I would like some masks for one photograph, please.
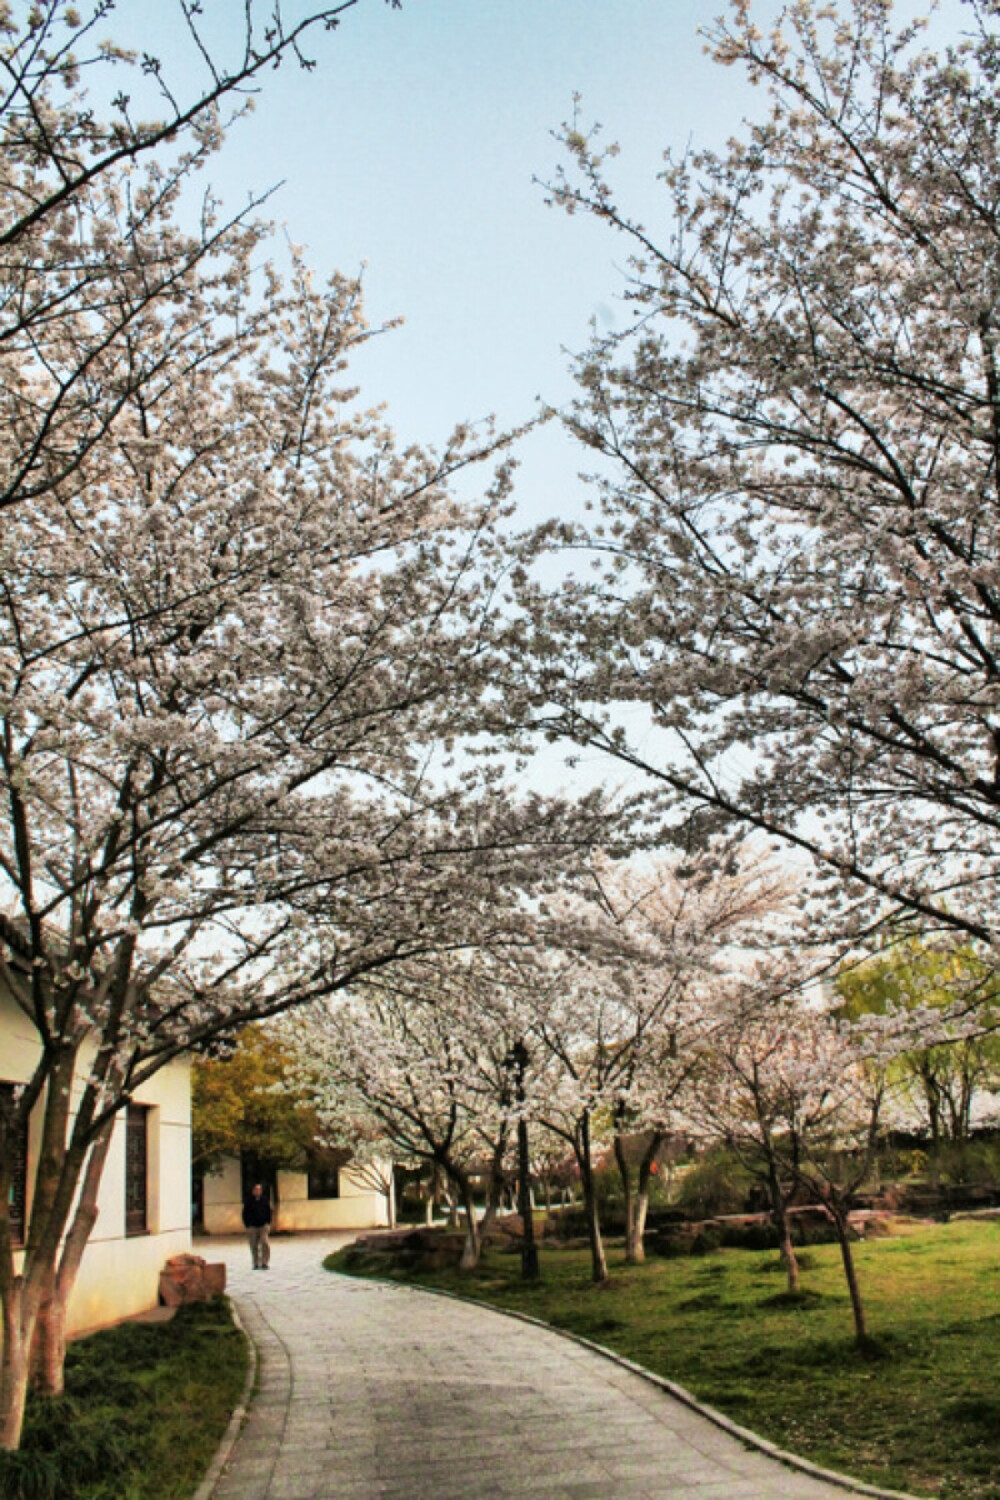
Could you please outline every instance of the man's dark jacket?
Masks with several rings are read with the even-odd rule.
[[[242,1215],[244,1226],[248,1228],[256,1228],[271,1224],[271,1209],[268,1197],[265,1193],[258,1198],[251,1193],[244,1199]]]

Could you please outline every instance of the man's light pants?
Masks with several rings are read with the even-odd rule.
[[[254,1268],[267,1268],[269,1264],[270,1249],[269,1242],[269,1225],[247,1228],[247,1234],[252,1256]]]

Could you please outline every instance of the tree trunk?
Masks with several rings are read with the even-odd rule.
[[[486,1205],[480,1228],[480,1238],[484,1239],[492,1227],[500,1211],[505,1185],[505,1176],[503,1168],[503,1162],[507,1146],[507,1128],[505,1124],[495,1143],[492,1154]]]
[[[64,1369],[66,1350],[66,1334],[67,1312],[66,1302],[54,1288],[40,1308],[34,1329],[29,1365],[29,1382],[31,1390],[41,1396],[56,1396],[62,1394],[64,1387]]]
[[[940,1096],[935,1080],[926,1072],[922,1072],[920,1076],[924,1092],[932,1147],[936,1148],[940,1144],[941,1134],[941,1119]]]
[[[487,1200],[479,1227],[480,1235],[483,1239],[489,1234],[493,1227],[499,1212],[499,1203],[490,1195]]]
[[[481,1253],[481,1237],[478,1230],[475,1204],[470,1184],[466,1179],[455,1179],[461,1197],[466,1221],[466,1236],[460,1263],[460,1271],[470,1271],[478,1266]]]
[[[644,1242],[650,1196],[650,1186],[652,1179],[652,1159],[647,1153],[640,1165],[636,1195],[634,1219],[634,1244],[632,1250],[632,1259],[634,1264],[642,1264],[645,1260],[645,1249]]]
[[[616,1129],[614,1140],[614,1153],[622,1189],[625,1236],[625,1257],[628,1264],[636,1264],[643,1256],[637,1251],[636,1230],[636,1206],[629,1165],[626,1158],[623,1139],[620,1130]]]
[[[788,1291],[791,1295],[800,1292],[800,1269],[796,1253],[792,1242],[785,1198],[782,1192],[775,1164],[769,1163],[768,1186],[771,1204],[771,1214],[778,1238],[779,1252],[784,1263],[787,1277]]]
[[[17,1449],[20,1445],[36,1333],[43,1306],[52,1307],[55,1300],[51,1294],[55,1284],[54,1262],[58,1253],[60,1225],[56,1219],[41,1227],[32,1255],[25,1251],[26,1273],[15,1277],[5,1277],[2,1289],[3,1319],[3,1348],[0,1357],[0,1449]],[[55,1365],[59,1352],[65,1353],[65,1341],[54,1322],[53,1380],[61,1390],[61,1365]]]
[[[22,1274],[14,1275],[8,1223],[4,1225],[0,1289],[4,1332],[0,1371],[0,1448],[17,1449],[20,1444],[36,1328],[43,1303],[50,1300],[56,1283],[56,1268],[64,1229],[86,1154],[78,1139],[69,1139],[70,1100],[76,1049],[65,1044],[52,1064],[46,1088],[40,1152],[33,1185],[30,1221],[27,1227]]]
[[[777,1223],[777,1229],[779,1240],[779,1251],[786,1270],[788,1292],[793,1295],[799,1293],[801,1286],[801,1279],[800,1268],[795,1249],[790,1236],[787,1216],[783,1210]]]
[[[28,1341],[23,1332],[23,1284],[18,1277],[4,1299],[2,1353],[0,1357],[0,1449],[14,1450],[19,1447],[23,1424],[29,1373]]]
[[[83,1255],[98,1216],[98,1194],[115,1122],[109,1119],[102,1128],[90,1149],[76,1211],[64,1244],[58,1265],[40,1309],[33,1340],[30,1361],[31,1388],[45,1395],[60,1395],[63,1391],[68,1303],[76,1282]]]
[[[666,1138],[666,1132],[656,1130],[650,1140],[640,1162],[634,1212],[634,1243],[631,1256],[633,1263],[640,1264],[645,1262],[644,1239],[648,1214],[651,1186],[657,1157],[661,1146]]]
[[[957,1141],[963,1144],[967,1144],[971,1136],[971,1113],[975,1084],[967,1067],[960,1067],[957,1085],[958,1097],[953,1106],[954,1116],[954,1134]]]
[[[856,1339],[859,1349],[867,1349],[871,1342],[868,1334],[864,1309],[851,1245],[846,1211],[841,1204],[831,1203],[830,1207],[841,1252],[845,1275],[850,1296]]]
[[[584,1113],[579,1123],[576,1146],[578,1162],[580,1170],[589,1245],[592,1259],[592,1280],[599,1284],[608,1281],[607,1263],[601,1233],[591,1154],[590,1125],[589,1113]]]
[[[648,1184],[645,1188],[640,1187],[636,1195],[634,1244],[632,1254],[634,1264],[643,1264],[645,1260],[645,1250],[644,1241],[649,1205],[649,1191]]]

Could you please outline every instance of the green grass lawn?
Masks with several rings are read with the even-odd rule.
[[[21,1452],[0,1456],[0,1495],[5,1500],[189,1500],[206,1472],[242,1391],[247,1369],[247,1344],[234,1325],[227,1302],[182,1307],[169,1323],[152,1324],[127,1323],[72,1343],[67,1358],[65,1395],[51,1401],[30,1401]]]
[[[803,1299],[790,1306],[777,1254],[731,1250],[686,1259],[652,1259],[642,1267],[627,1267],[613,1241],[610,1251],[611,1282],[600,1288],[590,1283],[588,1253],[542,1242],[542,1283],[533,1286],[520,1283],[518,1255],[490,1250],[476,1273],[441,1272],[423,1275],[420,1281],[527,1313],[596,1341],[679,1383],[733,1419],[798,1454],[876,1484],[956,1500],[1000,1500],[1000,1221],[961,1222],[903,1227],[898,1235],[857,1246],[858,1265],[876,1351],[863,1357],[853,1344],[850,1310],[838,1249],[827,1245],[804,1251]],[[329,1260],[330,1269],[342,1269],[342,1255]]]

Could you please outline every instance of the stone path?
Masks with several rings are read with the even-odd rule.
[[[644,1379],[559,1335],[497,1313],[407,1288],[352,1280],[322,1271],[321,1260],[337,1242],[336,1236],[306,1236],[274,1241],[270,1271],[254,1272],[242,1240],[207,1241],[198,1248],[209,1260],[227,1260],[230,1293],[261,1356],[260,1386],[244,1428],[211,1495],[214,1500],[580,1500],[844,1500],[845,1490],[759,1454]]]

